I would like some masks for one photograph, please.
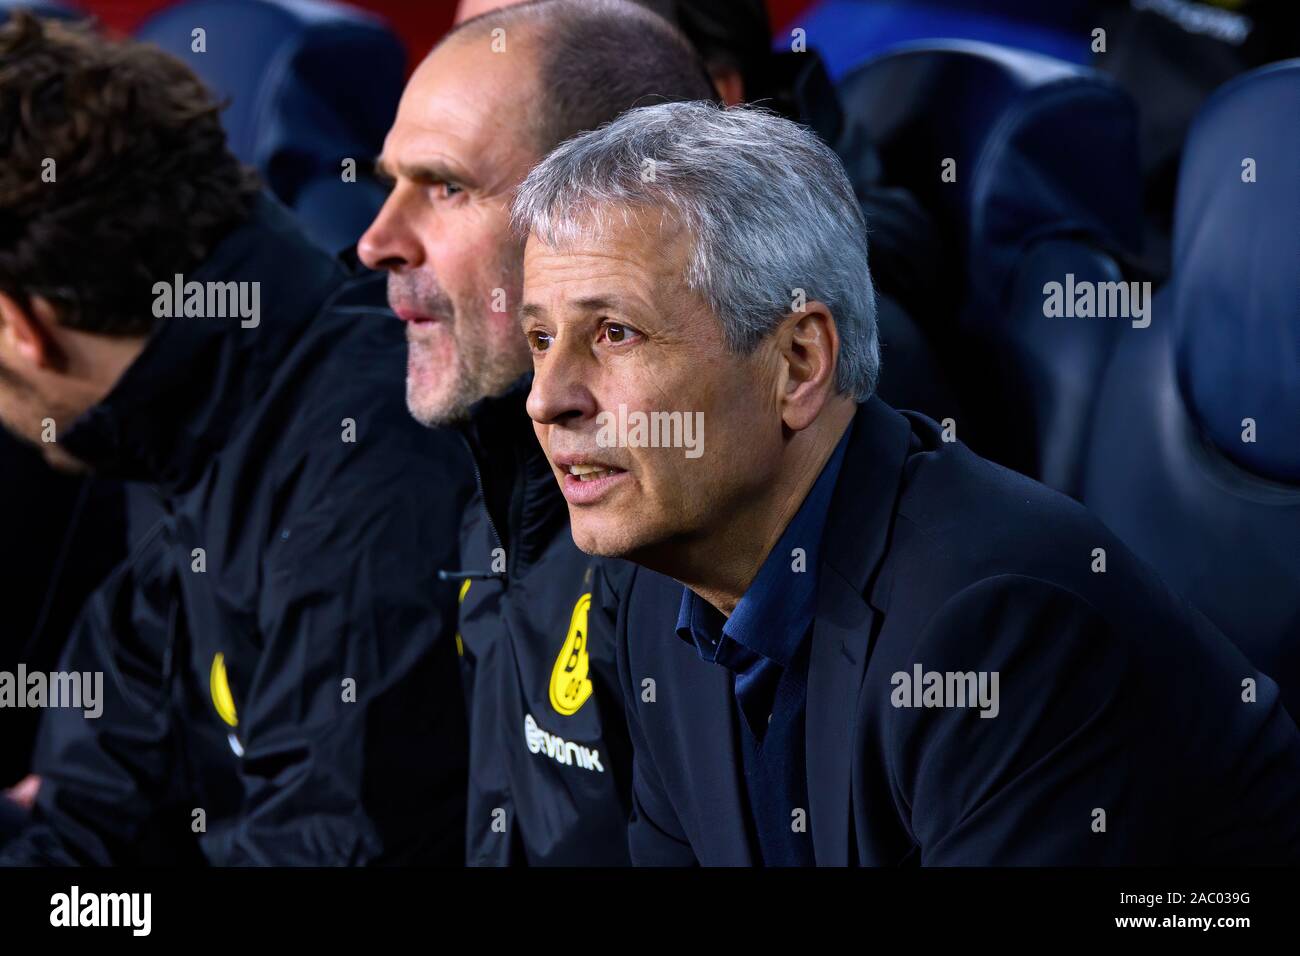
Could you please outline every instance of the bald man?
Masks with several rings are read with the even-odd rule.
[[[380,159],[379,170],[393,182],[388,201],[359,243],[358,255],[369,267],[387,271],[390,305],[408,325],[407,402],[412,415],[427,425],[457,427],[475,457],[480,496],[467,513],[462,532],[462,567],[446,570],[461,585],[460,646],[470,718],[471,755],[466,861],[472,865],[619,865],[628,863],[631,757],[611,635],[588,628],[597,564],[573,545],[564,500],[538,445],[525,408],[532,359],[518,323],[523,243],[509,228],[510,201],[521,180],[558,142],[644,103],[714,98],[709,76],[684,37],[663,19],[635,4],[616,0],[544,0],[500,9],[462,23],[439,44],[412,76]]]

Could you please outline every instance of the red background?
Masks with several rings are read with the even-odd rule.
[[[349,0],[351,5],[373,10],[389,20],[406,45],[408,53],[408,68],[412,67],[451,25],[457,0]],[[172,4],[175,0],[68,0],[71,4],[94,13],[108,29],[129,33],[152,12]],[[766,0],[774,30],[779,30],[787,25],[805,8],[812,5],[812,0]]]

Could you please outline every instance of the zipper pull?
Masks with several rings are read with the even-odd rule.
[[[489,571],[480,571],[464,570],[460,571],[440,570],[436,573],[440,581],[456,581],[482,579],[506,578],[506,574]]]

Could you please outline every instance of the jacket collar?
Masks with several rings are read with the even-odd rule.
[[[63,441],[75,456],[100,471],[127,480],[152,482],[173,493],[192,483],[246,415],[259,404],[277,373],[285,368],[287,355],[303,340],[305,329],[342,276],[341,268],[303,236],[289,214],[273,200],[260,195],[248,219],[229,233],[202,264],[183,277],[183,282],[259,282],[259,325],[245,329],[238,318],[175,317],[163,319],[140,354],[104,400],[76,419]]]
[[[471,407],[467,422],[460,426],[476,465],[480,489],[490,525],[507,557],[507,577],[514,580],[522,576],[541,557],[557,534],[567,533],[568,508],[553,472],[538,441],[525,406],[533,377],[529,373],[503,394],[483,399]]]
[[[906,418],[875,396],[858,405],[846,454],[832,500],[831,513],[836,517],[827,526],[822,552],[822,566],[832,568],[859,596],[863,595],[884,554],[893,524],[905,463],[912,441],[911,427]],[[872,602],[884,600],[873,586],[870,598]]]
[[[818,865],[847,865],[850,842],[850,794],[858,698],[873,638],[887,604],[887,585],[878,575],[893,526],[912,432],[907,420],[874,396],[859,406],[832,502],[833,521],[827,524],[819,573],[817,605],[810,655],[806,720],[806,767],[813,841]]]

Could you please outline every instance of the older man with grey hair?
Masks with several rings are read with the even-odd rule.
[[[923,415],[892,410],[873,395],[879,369],[873,298],[858,208],[838,159],[806,129],[761,111],[679,103],[647,106],[561,145],[524,180],[512,210],[526,241],[521,319],[536,370],[527,408],[567,502],[575,543],[589,553],[627,558],[641,566],[619,583],[619,669],[634,747],[632,857],[639,864],[1073,864],[1297,861],[1300,857],[1300,736],[1274,685],[1077,503],[977,457]]]

